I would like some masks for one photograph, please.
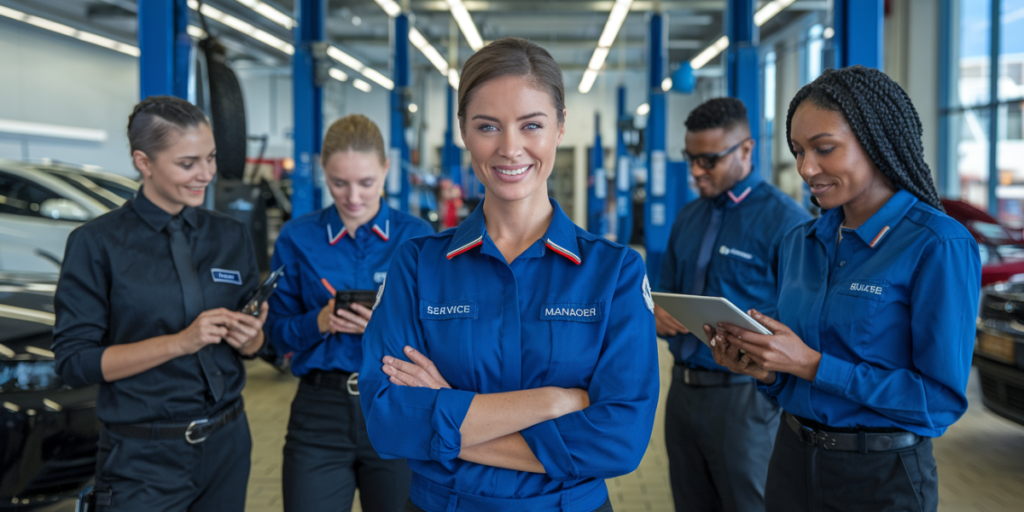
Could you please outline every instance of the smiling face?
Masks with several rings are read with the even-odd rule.
[[[874,205],[887,199],[895,189],[891,182],[877,167],[861,145],[841,113],[821,108],[810,101],[804,101],[797,107],[791,122],[791,144],[796,157],[798,171],[823,210],[844,206],[848,211],[863,205]]]
[[[388,161],[381,163],[378,154],[372,151],[343,150],[336,152],[330,156],[323,169],[328,188],[342,220],[351,230],[368,222],[379,212],[381,195],[388,169]]]
[[[712,169],[705,169],[695,162],[690,165],[690,170],[701,197],[712,198],[724,193],[749,174],[751,167],[752,151],[755,143],[750,137],[749,130],[739,127],[728,129],[722,127],[698,131],[688,131],[685,136],[686,152],[692,155],[718,154],[739,145],[734,151],[717,159]]]
[[[493,201],[512,202],[542,198],[547,201],[547,179],[552,172],[557,148],[564,135],[564,123],[558,123],[558,114],[550,94],[542,90],[528,77],[508,76],[491,80],[479,86],[466,106],[464,119],[460,119],[462,137],[470,153],[474,171],[486,189],[487,199]]]
[[[148,199],[163,210],[176,216],[185,206],[198,207],[203,204],[205,197],[205,190],[217,172],[215,159],[216,149],[213,134],[208,124],[200,124],[193,128],[173,130],[168,135],[169,145],[151,157],[139,149],[133,152],[134,164],[143,176],[143,192]]]

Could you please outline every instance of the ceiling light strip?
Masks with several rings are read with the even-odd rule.
[[[374,0],[390,17],[394,17],[398,16],[401,12],[401,8],[398,3],[393,0]]]
[[[616,0],[610,12],[609,17],[599,39],[597,47],[594,52],[579,86],[580,93],[585,94],[589,92],[598,74],[603,66],[609,52],[630,10],[633,0]]]
[[[288,14],[284,13],[269,5],[259,0],[237,0],[237,1],[273,22],[287,29],[291,30],[295,26],[295,22]]]
[[[694,70],[699,69],[727,49],[729,45],[729,41],[727,36],[722,36],[711,45],[701,52],[691,60],[691,66]],[[788,7],[795,1],[793,0],[774,0],[764,6],[755,13],[754,18],[755,25],[759,27],[764,25],[768,21]]]
[[[199,10],[203,16],[207,17],[279,50],[289,55],[294,55],[294,46],[287,42],[240,19],[223,12],[216,8],[204,3],[200,8],[198,0],[188,0],[187,5],[194,10]]]
[[[73,38],[125,54],[138,57],[141,53],[138,47],[101,36],[43,18],[5,7],[0,6],[0,15]]]
[[[335,46],[329,46],[326,53],[332,58],[342,64],[360,73],[389,90],[394,89],[394,82],[380,73],[364,64],[360,61]]]
[[[447,76],[448,72],[448,63],[442,56],[426,39],[416,28],[412,27],[409,32],[409,40],[438,70],[443,75]]]
[[[452,15],[470,46],[474,51],[478,51],[484,46],[482,38],[473,21],[462,0],[446,0]]]

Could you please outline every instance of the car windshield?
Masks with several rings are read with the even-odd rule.
[[[994,246],[994,245],[979,244],[980,261],[983,266],[988,265],[994,265],[1014,261],[1024,260],[1024,245],[1016,245],[1010,244]]]
[[[980,221],[972,221],[972,228],[987,239],[995,241],[1008,239],[1008,234],[1003,226],[996,224]]]
[[[91,176],[81,173],[58,171],[41,167],[37,169],[70,185],[85,194],[92,199],[98,202],[108,209],[115,209],[121,206],[126,200],[123,196],[110,190],[99,183]]]

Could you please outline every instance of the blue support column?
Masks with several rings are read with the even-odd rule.
[[[192,38],[187,32],[189,10],[186,0],[152,0],[138,3],[137,9],[138,21],[138,40],[141,53],[139,63],[140,89],[140,98],[158,95],[171,95],[195,102],[195,97],[190,97],[190,64],[192,57]]]
[[[455,133],[458,129],[455,119],[456,101],[456,91],[451,87],[446,85],[447,95],[447,109],[446,113],[447,125],[442,153],[441,175],[450,179],[452,183],[462,187],[461,157],[462,159],[461,150],[456,146],[454,141]]]
[[[742,101],[747,109],[752,139],[759,143],[763,117],[761,89],[761,72],[758,53],[759,31],[754,22],[755,0],[728,0],[725,19],[726,33],[730,42],[726,59],[726,71],[728,95]],[[758,162],[759,148],[755,145],[752,161],[756,166]],[[764,168],[758,171],[765,172]]]
[[[604,153],[600,133],[600,115],[595,113],[595,134],[594,145],[591,152],[588,186],[588,214],[587,231],[602,237],[607,233],[605,214],[605,206],[607,194],[607,177],[604,165]]]
[[[882,69],[883,61],[883,42],[884,0],[833,0],[833,22],[835,34],[833,38],[836,60],[835,67],[840,68],[858,64],[868,67]]]
[[[386,186],[386,191],[391,206],[405,212],[409,212],[409,181],[408,174],[410,162],[410,152],[406,141],[404,121],[406,113],[405,94],[410,83],[409,34],[409,19],[407,13],[402,13],[393,19],[393,64],[393,74],[394,88],[391,92],[390,141],[390,168]]]
[[[616,157],[616,185],[615,189],[616,199],[616,213],[617,217],[616,242],[627,246],[632,235],[633,213],[633,203],[632,194],[633,184],[631,158],[628,154],[622,127],[622,122],[630,122],[632,118],[627,118],[626,111],[626,89],[624,85],[619,85],[618,94]]]
[[[960,198],[958,173],[954,166],[958,158],[957,145],[952,140],[952,135],[957,124],[952,120],[953,114],[948,113],[951,105],[955,103],[952,76],[954,72],[953,60],[956,50],[953,37],[940,37],[939,46],[939,102],[938,141],[937,189],[941,198]],[[953,0],[940,0],[940,34],[953,34],[954,27],[953,14]]]
[[[321,195],[315,175],[321,149],[323,128],[322,103],[322,85],[317,78],[317,61],[314,48],[316,44],[323,41],[325,32],[326,0],[298,0],[296,4],[295,53],[292,60],[293,70],[294,125],[293,130],[295,169],[293,173],[292,217],[296,218],[321,207]]]
[[[657,286],[662,257],[667,247],[672,221],[675,211],[669,209],[668,165],[666,151],[667,109],[666,93],[660,88],[667,66],[667,47],[666,16],[661,13],[652,13],[649,20],[648,41],[648,101],[650,108],[646,130],[648,178],[646,183],[645,224],[644,222],[647,273],[653,287]]]
[[[999,118],[999,84],[1000,70],[999,61],[1001,42],[1002,18],[1001,0],[991,0],[989,71],[989,115],[988,138],[988,178],[987,182],[988,194],[988,213],[997,220],[1000,218],[997,190],[1000,180],[998,165]]]

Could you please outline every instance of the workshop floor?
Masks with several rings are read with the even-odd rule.
[[[1024,509],[1024,428],[994,415],[983,408],[976,375],[972,375],[968,391],[970,406],[965,416],[934,444],[940,479],[940,512],[1018,512]],[[252,469],[248,492],[247,510],[253,512],[281,512],[281,460],[290,404],[297,386],[297,378],[280,374],[268,364],[257,360],[248,363],[248,384],[244,393],[253,440]],[[672,512],[672,505],[663,435],[663,404],[670,378],[671,358],[664,343],[660,343],[662,393],[653,435],[645,457],[636,472],[607,481],[615,512]],[[361,511],[357,499],[353,511]]]

